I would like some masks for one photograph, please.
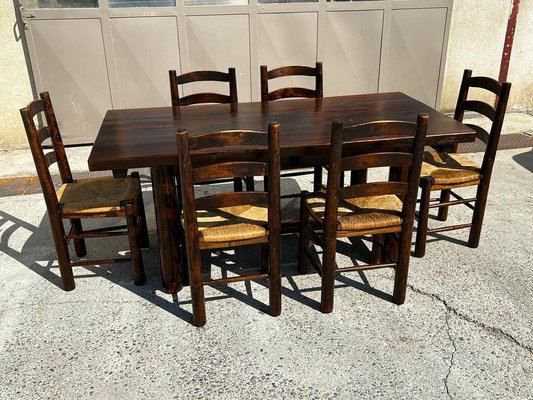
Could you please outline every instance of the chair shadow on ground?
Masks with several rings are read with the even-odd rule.
[[[515,155],[512,157],[514,161],[529,171],[533,173],[533,148],[528,151]]]
[[[80,279],[103,278],[131,292],[158,307],[187,322],[191,321],[192,313],[183,306],[190,307],[190,299],[179,300],[181,292],[170,297],[162,291],[159,256],[156,237],[152,193],[146,188],[148,184],[145,179],[143,194],[147,213],[150,241],[150,248],[142,250],[147,281],[144,286],[134,286],[132,279],[130,262],[110,265],[74,267],[75,280],[79,283]],[[45,209],[37,226],[22,219],[0,210],[0,251],[33,272],[56,286],[59,290],[63,290],[48,218]],[[282,286],[282,295],[312,308],[318,309],[320,303],[304,294],[320,290],[320,277],[316,275],[316,286],[309,288],[299,288],[295,278],[298,274],[297,269],[297,259],[298,239],[297,234],[287,234],[282,236],[281,254],[282,266],[282,275],[289,285]],[[204,271],[208,272],[223,266],[220,273],[244,274],[246,270],[243,266],[259,267],[260,259],[260,247],[256,245],[205,255]],[[268,305],[253,297],[252,283],[248,281],[244,284],[245,292],[230,285],[212,286],[221,293],[215,296],[206,296],[206,302],[214,302],[229,298],[235,299],[262,312],[268,312]],[[87,240],[88,257],[123,256],[128,252],[128,246],[123,237]],[[336,288],[350,286],[383,299],[390,300],[390,295],[372,287],[364,273],[360,272],[361,281],[356,281],[350,277],[338,275]],[[363,240],[355,239],[352,243],[338,242],[338,253],[350,258],[354,263],[360,262],[361,256],[355,257],[354,253],[361,253],[363,259],[368,258],[370,253]],[[286,214],[292,217],[298,214],[299,199],[291,199],[284,205]],[[300,192],[300,187],[295,180],[284,179],[284,189],[296,192]],[[118,249],[123,250],[110,255],[101,253],[103,245],[107,249]],[[92,224],[102,227],[102,221],[86,220],[86,227],[90,229]],[[253,283],[267,287],[267,280]],[[73,248],[70,255],[75,258]],[[188,291],[184,296],[189,297]],[[96,246],[100,247],[95,251]]]

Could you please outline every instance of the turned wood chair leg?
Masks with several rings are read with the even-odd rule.
[[[335,266],[336,248],[336,239],[334,235],[333,237],[329,238],[324,237],[324,244],[322,264],[322,276],[321,299],[321,311],[324,313],[329,313],[333,311],[334,299]]]
[[[139,225],[140,233],[140,248],[149,248],[149,241],[148,232],[145,213],[144,202],[142,192],[141,190],[135,204],[135,208],[140,220],[140,227]],[[137,179],[139,183],[139,187],[141,187],[140,182],[140,177],[138,171],[131,172],[132,179]]]
[[[130,251],[133,275],[133,280],[135,285],[143,285],[145,282],[145,276],[144,267],[141,249],[140,250],[141,236],[139,227],[137,224],[137,215],[134,203],[132,202],[128,202],[124,205],[126,213],[126,218]]]
[[[246,191],[255,191],[255,186],[254,177],[244,177],[245,181]]]
[[[439,207],[438,212],[437,219],[441,221],[446,221],[447,219],[449,206],[443,206]],[[450,199],[450,190],[442,190],[441,192],[440,199],[440,203],[448,202]]]
[[[374,234],[373,237],[372,251],[371,260],[371,264],[377,264],[382,263],[382,246],[384,245],[384,241],[385,235],[383,234]]]
[[[403,241],[408,241],[409,245],[407,251],[399,251],[398,261],[396,267],[394,282],[393,297],[393,302],[398,305],[400,305],[404,303],[406,295],[407,282],[408,276],[409,259],[410,253],[410,243],[411,239],[407,237],[400,239]],[[404,245],[405,244],[400,244],[400,247]]]
[[[201,254],[199,249],[191,250],[193,249],[188,249],[187,253],[188,259],[188,266],[190,285],[193,317],[192,320],[193,325],[199,327],[204,326],[206,322],[205,300],[202,276],[202,267]],[[188,243],[188,246],[195,246],[193,244]]]
[[[309,233],[307,223],[309,220],[309,216],[305,204],[304,197],[307,192],[305,191],[301,193],[300,208],[299,233],[298,261],[298,271],[300,274],[304,274],[308,272],[308,266],[309,262],[307,252],[309,248]]]
[[[418,227],[416,235],[414,257],[422,257],[425,255],[427,235],[428,228],[429,210],[429,206],[432,182],[431,178],[427,177],[423,177],[421,180],[421,187],[422,187],[419,211],[418,220]]]
[[[83,257],[87,255],[87,251],[85,241],[84,239],[74,239],[73,241],[75,249],[76,255],[79,257]],[[75,234],[79,234],[83,232],[82,224],[80,219],[71,219],[70,222],[73,227],[73,231]]]
[[[316,167],[314,168],[313,179],[313,190],[316,192],[321,190],[322,188],[322,167]]]
[[[269,257],[268,244],[262,244],[261,247],[261,272],[264,273],[268,273],[269,269]]]
[[[472,248],[477,248],[479,244],[481,232],[488,195],[489,186],[486,180],[482,180],[478,186],[476,198],[472,219],[472,225],[470,230],[468,242],[468,246]]]
[[[237,192],[242,192],[243,190],[243,183],[241,178],[234,178],[233,181],[234,187],[234,191]]]
[[[58,218],[50,218],[50,223],[58,261],[61,279],[62,279],[63,289],[66,291],[70,291],[74,289],[75,285],[72,267],[64,230],[63,222]]]
[[[279,245],[280,241],[279,234],[270,237],[270,242],[268,248],[268,260],[270,267],[269,292],[269,296],[270,316],[279,316],[281,313],[281,274]]]

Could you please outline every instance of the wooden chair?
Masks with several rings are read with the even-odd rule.
[[[301,66],[285,66],[268,71],[267,66],[263,64],[260,68],[261,90],[261,102],[266,103],[279,99],[300,97],[307,98],[323,98],[323,81],[322,62],[317,62],[315,67]],[[291,76],[310,76],[315,78],[315,88],[311,89],[298,87],[287,87],[269,91],[269,80]],[[313,173],[314,179],[313,190],[316,191],[322,187],[322,171],[321,167],[316,167],[312,170],[289,172],[284,173],[280,176],[286,177],[307,175]],[[283,197],[298,197],[299,195],[288,195]]]
[[[182,217],[184,228],[193,311],[193,325],[203,326],[206,320],[203,285],[212,285],[249,280],[269,279],[270,315],[277,316],[281,311],[280,240],[280,178],[279,123],[270,122],[268,128],[268,133],[252,131],[224,131],[190,137],[186,131],[177,131],[177,141],[179,160],[179,175],[183,213]],[[208,280],[203,278],[200,252],[206,250],[248,245],[262,243],[261,270],[248,275]],[[195,198],[194,183],[237,176],[268,176],[268,192],[230,192]],[[225,147],[231,155],[231,151],[248,145],[263,145],[269,150],[259,155],[255,152],[249,152],[245,155],[240,154],[237,160],[230,162],[222,162],[206,157],[205,163],[198,165],[191,165],[190,151],[206,151],[210,148]]]
[[[31,101],[28,106],[20,110],[45,200],[56,250],[64,290],[73,290],[75,286],[72,267],[77,266],[114,263],[131,260],[133,271],[133,280],[136,285],[141,285],[146,281],[140,247],[149,247],[143,202],[138,173],[133,173],[131,177],[116,179],[112,177],[102,177],[74,180],[71,172],[51,101],[48,92],[42,92],[39,100]],[[69,253],[68,244],[72,238],[77,256],[83,257],[87,254],[85,238],[118,236],[127,234],[129,243],[131,258],[114,258],[72,261]],[[126,219],[126,225],[84,231],[80,220],[86,218],[107,218],[109,217],[122,217]],[[57,162],[62,184],[56,191],[49,168]],[[43,114],[47,125],[37,128],[34,121],[35,117]],[[42,143],[50,137],[53,149],[45,154]],[[70,220],[70,229],[66,234],[62,220]]]
[[[418,227],[415,246],[415,256],[423,257],[425,253],[427,234],[458,229],[470,228],[468,246],[474,248],[478,247],[491,176],[509,95],[511,84],[507,82],[501,84],[489,77],[472,77],[472,71],[465,69],[456,108],[454,118],[462,122],[465,111],[473,111],[486,117],[493,121],[489,132],[476,125],[466,124],[476,131],[476,137],[486,145],[483,161],[481,166],[460,154],[456,153],[457,147],[453,148],[451,152],[439,151],[431,149],[424,154],[420,185],[422,189],[418,219]],[[471,223],[448,226],[428,229],[429,209],[438,207],[437,219],[444,222],[447,218],[449,206],[463,204],[473,210],[473,215]],[[469,88],[480,88],[491,92],[496,95],[496,102],[494,107],[482,101],[468,100]],[[467,186],[477,186],[476,196],[472,198],[464,198],[451,190]],[[431,191],[441,191],[440,198],[436,199],[429,198]],[[456,199],[450,202],[450,195]]]
[[[343,128],[343,122],[339,120],[333,121],[328,178],[325,192],[303,193],[301,199],[299,238],[299,250],[298,269],[300,273],[307,273],[309,261],[316,268],[322,279],[321,300],[321,310],[326,313],[331,312],[333,308],[335,274],[340,272],[357,271],[390,267],[395,269],[393,300],[396,304],[402,304],[405,299],[413,222],[422,157],[428,121],[428,115],[419,115],[417,123],[397,121],[379,121]],[[372,258],[371,264],[336,268],[336,239],[342,237],[355,237],[364,235],[373,235]],[[390,152],[376,152],[351,156],[346,156],[343,147],[349,144],[350,140],[360,135],[367,135],[404,137],[412,143],[411,148]],[[361,170],[377,167],[390,167],[404,173],[395,173],[390,176],[407,176],[407,181],[399,178],[395,181],[363,183],[340,187],[340,176],[342,171]],[[322,265],[314,259],[309,248],[310,232],[314,242],[323,248]]]
[[[180,75],[177,75],[175,70],[169,70],[169,76],[172,106],[177,107],[205,103],[219,103],[236,105],[238,102],[236,74],[235,68],[229,68],[227,73],[216,71],[195,71]],[[229,86],[229,95],[225,95],[218,93],[209,92],[197,93],[181,97],[179,94],[179,85],[204,81],[209,81],[228,82]],[[234,178],[234,186],[236,191],[242,191],[243,187],[242,184],[243,178]],[[253,180],[250,178],[244,178],[248,190],[253,190]]]

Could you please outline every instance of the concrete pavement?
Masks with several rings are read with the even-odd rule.
[[[375,399],[533,399],[533,250],[533,152],[531,148],[499,151],[479,249],[465,248],[466,232],[456,231],[439,235],[428,245],[426,258],[412,259],[406,303],[399,307],[390,302],[393,272],[382,270],[338,276],[334,312],[326,315],[318,311],[320,279],[315,273],[299,277],[296,272],[297,236],[289,235],[282,237],[283,309],[281,316],[274,319],[267,314],[268,289],[261,283],[240,283],[206,289],[207,326],[198,329],[189,324],[191,308],[188,287],[175,296],[162,293],[151,192],[147,182],[143,186],[152,246],[143,253],[148,281],[143,287],[133,286],[129,264],[75,269],[77,288],[71,292],[62,291],[42,194],[0,197],[0,399]],[[259,262],[257,249],[222,252],[209,259],[214,274],[222,264],[234,268]],[[368,242],[340,243],[338,261],[341,266],[365,256]],[[119,239],[117,243],[89,241],[89,253],[108,254],[114,248],[127,248]],[[450,221],[469,219],[470,211],[465,207],[453,207],[450,212]],[[285,182],[292,187],[310,187],[310,183],[301,178]],[[481,152],[470,156],[480,161]]]

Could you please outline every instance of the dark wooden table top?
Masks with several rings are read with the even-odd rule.
[[[268,121],[278,121],[280,125],[280,143],[283,167],[311,166],[317,162],[315,158],[326,160],[333,118],[341,118],[347,126],[375,120],[403,120],[415,122],[418,113],[426,113],[430,116],[427,137],[427,145],[448,144],[473,141],[476,135],[473,130],[414,99],[402,93],[396,92],[312,99],[294,99],[272,102],[264,105],[260,102],[240,103],[236,106],[225,104],[212,104],[182,107],[176,110],[171,107],[112,110],[107,112],[88,160],[90,170],[104,170],[177,165],[177,153],[175,133],[177,129],[186,129],[193,135],[221,130],[246,129],[266,131]],[[370,147],[374,149],[400,146],[406,139],[399,137],[374,137],[361,137],[360,148]]]

